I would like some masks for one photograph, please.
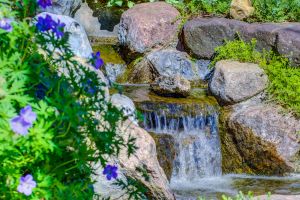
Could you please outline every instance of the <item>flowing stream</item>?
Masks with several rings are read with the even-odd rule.
[[[217,176],[222,174],[221,165],[221,160],[220,139],[219,139],[217,126],[218,116],[216,108],[209,105],[203,107],[196,104],[185,105],[166,103],[168,104],[159,103],[160,108],[156,110],[154,106],[153,111],[144,112],[144,127],[147,131],[159,134],[169,134],[173,136],[176,143],[177,155],[174,161],[174,169],[172,174],[171,181],[179,181],[196,180],[202,177],[211,176]],[[141,104],[144,110],[151,110],[155,104],[149,103]],[[180,115],[184,109],[187,113],[184,115]]]
[[[134,101],[137,108],[144,116],[144,120],[141,125],[149,132],[158,136],[165,137],[165,135],[173,138],[175,153],[174,159],[170,161],[172,168],[170,179],[170,185],[176,196],[176,200],[195,200],[199,197],[204,197],[208,200],[222,199],[222,195],[235,196],[240,191],[247,193],[251,191],[256,195],[264,195],[271,191],[271,194],[300,195],[300,175],[292,175],[285,177],[277,177],[255,176],[230,174],[228,175],[222,175],[222,161],[220,141],[218,130],[218,106],[214,99],[205,95],[202,95],[188,99],[165,98],[156,96],[149,91],[147,86],[126,86],[124,89],[124,94],[130,97]],[[168,159],[172,157],[163,157],[160,153],[158,155],[158,159]],[[163,146],[162,149],[169,153],[170,147]]]

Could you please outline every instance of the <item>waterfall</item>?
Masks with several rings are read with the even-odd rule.
[[[154,103],[148,102],[140,104],[140,107],[144,115],[144,128],[148,131],[157,134],[168,134],[174,137],[176,144],[177,154],[173,164],[173,169],[171,181],[190,181],[209,176],[217,176],[222,174],[221,167],[221,155],[220,142],[217,125],[218,119],[218,111],[214,106],[208,105],[191,104]]]

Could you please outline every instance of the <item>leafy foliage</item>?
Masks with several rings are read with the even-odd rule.
[[[189,1],[173,0],[166,0],[166,2],[171,4],[178,8],[181,12],[183,16],[199,15],[204,14],[229,15],[229,12],[231,0],[193,0]]]
[[[253,0],[252,2],[255,9],[255,12],[253,16],[254,16],[252,20],[265,22],[266,21],[278,22],[287,21],[300,21],[300,1],[298,0]]]
[[[255,48],[256,46],[256,40],[253,39],[249,44],[241,40],[227,41],[224,46],[216,47],[216,55],[213,60],[212,65],[221,60],[229,59],[236,60],[242,62],[250,62],[259,64],[263,68],[267,74],[269,79],[268,93],[270,98],[274,100],[281,105],[300,118],[300,68],[292,67],[289,64],[289,60],[281,56],[277,55],[273,51],[268,52],[264,50],[262,53],[257,51]]]
[[[134,138],[124,139],[118,129],[120,123],[126,119],[121,111],[106,100],[103,88],[104,84],[94,71],[81,64],[74,59],[74,55],[67,42],[68,38],[68,32],[61,38],[50,31],[42,33],[36,30],[34,20],[30,17],[35,11],[31,9],[36,7],[36,0],[15,1],[0,0],[0,19],[3,17],[15,19],[12,33],[0,28],[0,161],[0,183],[6,183],[0,185],[0,199],[22,199],[26,197],[17,191],[21,176],[32,174],[37,185],[32,194],[26,199],[92,199],[94,195],[92,175],[96,173],[92,163],[99,162],[104,167],[109,156],[117,156],[122,148],[126,148],[130,157],[135,151]],[[19,114],[20,109],[30,104],[38,118],[29,130],[29,134],[24,136],[13,132],[10,125],[10,120]],[[135,190],[135,194],[142,195],[146,188],[140,187]],[[132,183],[126,182],[126,188]]]

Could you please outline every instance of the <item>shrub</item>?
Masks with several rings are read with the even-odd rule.
[[[225,15],[228,15],[229,13],[230,8],[231,0],[193,0],[189,1],[173,0],[166,0],[166,2],[171,4],[178,8],[182,14],[182,15],[188,17],[186,16],[205,14]]]
[[[253,7],[255,8],[254,19],[256,21],[263,21],[261,22],[270,21],[274,22],[291,21],[300,21],[300,1],[298,0],[253,0]]]
[[[300,117],[300,68],[290,67],[288,59],[278,55],[272,52],[268,52],[264,50],[262,53],[257,51],[255,48],[256,46],[256,40],[253,39],[249,44],[241,40],[228,41],[222,46],[216,48],[216,55],[212,62],[212,65],[221,60],[230,59],[242,62],[250,62],[259,64],[263,68],[267,74],[269,79],[269,85],[267,91],[270,99],[274,100],[285,108],[289,111],[293,113],[298,117]]]
[[[122,148],[126,148],[130,157],[135,151],[134,138],[130,138],[127,143],[118,132],[118,126],[125,118],[121,111],[106,100],[103,89],[104,84],[98,78],[95,72],[86,68],[76,61],[73,54],[68,45],[68,33],[64,32],[64,24],[53,20],[48,16],[44,18],[34,19],[30,17],[35,13],[34,9],[37,7],[36,0],[0,0],[0,161],[0,199],[79,199],[92,199],[96,195],[93,189],[93,181],[90,176],[96,173],[92,163],[99,162],[104,169],[103,173],[110,179],[116,179],[118,169],[107,161],[108,156],[117,156]],[[115,183],[125,189],[132,198],[145,199],[145,188],[132,178],[127,181],[117,179]],[[96,52],[89,62],[97,69],[102,65],[102,60]],[[51,0],[40,1],[45,3],[51,4]],[[57,73],[63,68],[66,73]],[[60,53],[56,53],[58,49]]]

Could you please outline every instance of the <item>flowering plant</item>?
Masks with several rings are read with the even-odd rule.
[[[96,73],[85,67],[73,59],[74,55],[68,44],[68,33],[64,31],[65,24],[59,21],[54,21],[49,15],[36,19],[32,18],[37,6],[45,7],[53,5],[51,0],[0,0],[0,161],[0,199],[76,199],[80,200],[96,198],[91,175],[96,173],[92,163],[99,162],[104,169],[103,173],[109,181],[118,178],[118,166],[110,165],[107,161],[108,156],[117,156],[122,148],[126,148],[129,156],[135,152],[134,138],[125,141],[118,132],[117,125],[125,119],[121,111],[106,100],[103,81],[99,80]],[[128,181],[117,180],[116,184],[120,185],[128,192],[130,196],[145,199],[145,189],[139,185],[134,178]],[[100,53],[95,53],[90,60],[95,69],[99,69],[103,64]],[[59,68],[64,68],[68,73],[59,73]],[[59,49],[59,54],[54,50]],[[93,142],[91,146],[88,141]]]

